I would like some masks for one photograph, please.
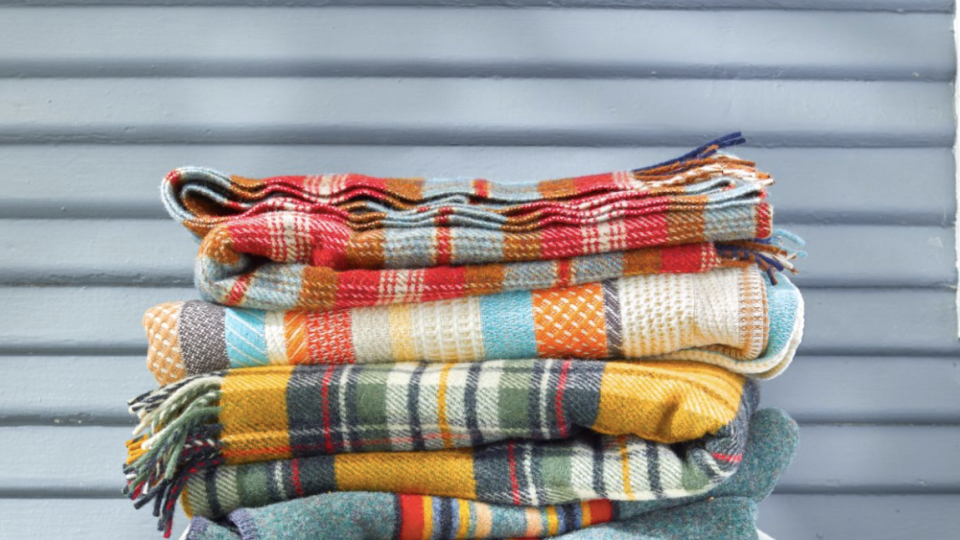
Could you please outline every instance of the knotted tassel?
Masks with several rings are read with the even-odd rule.
[[[141,508],[153,501],[153,515],[159,518],[158,527],[168,538],[170,534],[176,502],[189,476],[202,469],[224,463],[217,438],[222,427],[215,423],[220,410],[219,403],[224,372],[219,372],[187,379],[149,392],[130,400],[130,411],[140,417],[140,422],[133,432],[134,438],[127,442],[128,455],[124,469],[127,480],[123,493],[133,500],[135,508]]]

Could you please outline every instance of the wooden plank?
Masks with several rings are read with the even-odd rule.
[[[761,394],[763,407],[777,407],[789,411],[799,422],[818,423],[960,423],[960,362],[955,358],[892,357],[819,357],[802,355],[796,358],[784,375],[763,383]]]
[[[784,408],[801,423],[960,423],[960,361],[948,358],[854,357],[829,357],[799,356],[783,376],[762,385],[763,406]],[[0,397],[0,425],[63,424],[129,425],[134,421],[126,409],[126,400],[157,385],[145,366],[143,356],[0,356],[0,380],[18,382],[6,386]]]
[[[856,289],[806,289],[804,293],[806,312],[803,352],[807,354],[834,355],[853,354],[891,356],[920,356],[926,354],[956,355],[960,350],[960,343],[956,338],[955,290],[888,289],[884,290]]]
[[[774,538],[785,540],[888,540],[949,538],[960,526],[960,515],[955,510],[960,503],[960,495],[888,495],[884,496],[854,495],[792,495],[774,494],[761,504],[758,526]],[[107,538],[159,539],[160,535],[155,531],[155,521],[146,510],[135,511],[129,502],[120,498],[100,499],[72,499],[60,497],[47,499],[0,499],[0,538],[19,538],[28,530],[31,540],[63,540],[65,533],[73,540],[100,540]],[[173,538],[177,538],[186,527],[188,521],[181,511],[174,521]]]
[[[947,14],[919,14],[907,17],[892,13],[753,11],[660,11],[476,9],[466,25],[447,9],[378,8],[359,13],[351,8],[238,8],[230,11],[230,25],[223,25],[221,8],[169,8],[65,7],[54,17],[44,8],[10,8],[0,20],[0,77],[166,76],[410,76],[597,77],[837,79],[952,81],[955,64],[952,52],[952,17]],[[743,47],[744,36],[764,47]],[[315,47],[317,36],[323,36],[325,47]]]
[[[778,540],[863,540],[944,539],[952,537],[960,528],[960,514],[956,510],[960,505],[960,495],[911,495],[865,496],[837,495],[823,496],[775,494],[761,504],[758,524],[762,530]]]
[[[0,284],[38,284],[187,286],[192,284],[197,241],[179,225],[167,220],[115,220],[16,220],[0,221],[5,239],[0,245],[0,258],[8,261],[0,270]],[[858,226],[783,226],[807,240],[810,255],[797,263],[803,272],[794,280],[801,286],[901,286],[928,287],[952,285],[956,280],[953,229],[932,227]]]
[[[885,426],[818,425],[801,427],[801,445],[793,464],[783,475],[778,485],[778,491],[786,493],[922,493],[926,492],[953,493],[960,491],[960,467],[956,466],[960,453],[960,430],[955,426],[913,426],[907,425]]]
[[[65,145],[0,145],[0,160],[11,180],[4,197],[0,199],[0,217],[89,218],[93,217],[166,218],[156,189],[167,171],[182,165],[204,165],[229,173],[253,177],[350,171],[381,176],[475,176],[501,181],[562,177],[633,168],[683,154],[690,148],[658,148],[469,147],[258,145]],[[778,180],[770,192],[778,221],[785,223],[853,223],[947,225],[953,222],[956,211],[953,156],[950,149],[815,149],[793,148],[771,149],[734,147],[735,154],[755,161]]]
[[[145,347],[140,320],[145,310],[158,303],[196,298],[196,291],[188,288],[85,287],[23,287],[0,288],[0,304],[10,316],[0,328],[0,354],[141,354]],[[956,338],[955,291],[947,289],[826,289],[806,288],[804,292],[806,307],[806,325],[801,353],[812,355],[866,355],[889,356],[955,355],[960,352],[960,343]]]
[[[282,6],[314,6],[318,7],[339,6],[364,7],[374,6],[443,7],[476,7],[489,6],[518,8],[535,7],[568,8],[672,9],[696,10],[709,9],[746,9],[844,11],[889,11],[899,13],[927,12],[950,13],[953,8],[953,0],[285,0]],[[131,5],[142,6],[144,2],[137,0],[0,0],[0,5],[19,6]],[[274,0],[151,0],[148,5],[181,6],[211,5],[220,6],[277,6]]]
[[[693,145],[703,141],[703,133],[721,133],[739,128],[758,146],[951,146],[954,136],[952,85],[945,83],[831,81],[705,80],[651,80],[380,78],[210,78],[12,79],[0,86],[0,101],[11,105],[0,110],[0,143],[56,142],[303,143],[430,145],[443,144],[484,145]]]
[[[10,498],[0,499],[0,539],[24,538],[26,533],[32,540],[94,540],[117,539],[162,540],[163,536],[157,529],[157,520],[151,514],[149,509],[135,510],[131,502],[122,498],[117,490],[116,496],[109,498],[95,498],[73,499],[61,495],[40,499]],[[171,538],[180,538],[189,521],[179,508],[174,520]]]
[[[960,431],[954,426],[916,426],[802,425],[801,444],[796,459],[782,477],[777,489],[782,493],[943,493],[960,491],[960,468],[955,466],[960,456]],[[120,469],[125,457],[124,441],[128,439],[131,429],[126,426],[26,426],[0,427],[0,454],[6,457],[0,464],[0,494],[4,498],[27,496],[66,496],[103,497],[112,496],[124,482]],[[65,458],[66,448],[83,449]]]
[[[68,424],[129,425],[136,422],[127,410],[126,400],[157,385],[156,381],[146,368],[144,356],[62,356],[0,356],[0,380],[19,381],[14,385],[8,385],[0,395],[0,425],[47,424]]]

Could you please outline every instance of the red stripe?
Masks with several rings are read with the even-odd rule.
[[[712,456],[717,459],[724,461],[738,463],[742,461],[742,455],[732,455],[720,453],[713,453]]]
[[[769,238],[772,233],[772,218],[771,220],[772,210],[769,204],[770,203],[762,202],[757,205],[755,218],[756,224],[756,234],[758,238]]]
[[[567,437],[567,429],[563,412],[563,397],[568,376],[568,372],[570,367],[571,361],[567,360],[563,362],[559,378],[555,403],[557,419],[561,436],[562,437]]]
[[[447,266],[451,264],[452,256],[450,229],[442,225],[436,228],[436,260],[435,264],[438,266]],[[440,217],[444,220],[444,215]]]
[[[331,436],[331,428],[329,410],[329,388],[335,366],[329,365],[325,373],[322,384],[322,410],[324,426],[324,437],[328,454],[332,454],[335,450]]]
[[[254,273],[247,273],[238,277],[225,300],[225,304],[229,306],[234,306],[239,304],[243,299],[247,290],[251,277]]]
[[[716,254],[712,243],[692,243],[661,248],[661,273],[697,273],[711,269],[716,266]]]
[[[518,481],[516,471],[516,464],[514,452],[514,444],[512,440],[508,444],[508,457],[510,474],[511,486],[513,497],[513,501],[515,505],[520,505],[521,503]]]
[[[419,301],[426,302],[466,296],[467,271],[465,266],[446,266],[444,267],[427,269],[416,271],[417,281],[420,285],[418,289],[423,292],[419,297]]]
[[[570,259],[560,259],[557,261],[556,274],[556,287],[561,288],[570,286],[571,275],[570,268]]]
[[[475,195],[479,198],[484,198],[484,199],[489,197],[489,181],[482,179],[475,179],[474,182],[474,187]]]
[[[304,494],[301,483],[299,465],[299,459],[293,459],[291,463],[292,475],[292,479],[295,491],[298,497],[303,497]]]
[[[352,335],[352,319],[349,311],[335,311],[321,312],[311,311],[308,317],[311,342],[315,346],[310,357],[318,363],[343,364],[351,364],[356,362],[356,357],[353,345]]]
[[[400,527],[399,540],[420,540],[423,535],[424,524],[423,501],[423,496],[415,495],[399,494],[400,513],[398,517],[400,523]]]
[[[542,259],[559,259],[583,255],[592,252],[587,247],[588,241],[583,232],[592,232],[594,228],[583,228],[576,226],[548,226],[540,229],[540,254]]]
[[[604,499],[600,499],[587,502],[590,508],[591,517],[591,521],[590,525],[610,522],[613,518],[613,506],[611,501]]]

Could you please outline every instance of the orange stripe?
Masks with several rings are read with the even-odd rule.
[[[592,525],[592,514],[591,510],[590,501],[581,501],[580,506],[582,517],[581,521],[584,528],[585,527]]]
[[[309,357],[309,350],[306,338],[307,333],[305,328],[306,316],[306,312],[300,311],[288,311],[284,317],[284,330],[287,352],[287,359],[289,364],[298,364],[305,363]]]

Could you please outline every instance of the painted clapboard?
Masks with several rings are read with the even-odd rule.
[[[765,404],[787,408],[803,425],[801,453],[771,499],[762,505],[761,527],[780,540],[946,538],[960,530],[960,342],[956,341],[954,225],[953,6],[949,0],[298,0],[277,4],[264,0],[154,0],[151,8],[133,0],[0,0],[0,153],[4,182],[0,218],[0,538],[54,539],[156,538],[149,514],[135,511],[119,494],[122,443],[131,425],[123,401],[154,384],[143,365],[142,311],[155,302],[190,298],[193,239],[163,214],[156,188],[165,171],[182,164],[201,164],[250,176],[346,170],[385,175],[473,175],[505,180],[579,174],[651,163],[733,129],[744,130],[751,144],[736,151],[777,176],[773,195],[778,221],[809,239],[810,257],[802,263],[809,324],[800,357],[783,377],[764,385]]]

